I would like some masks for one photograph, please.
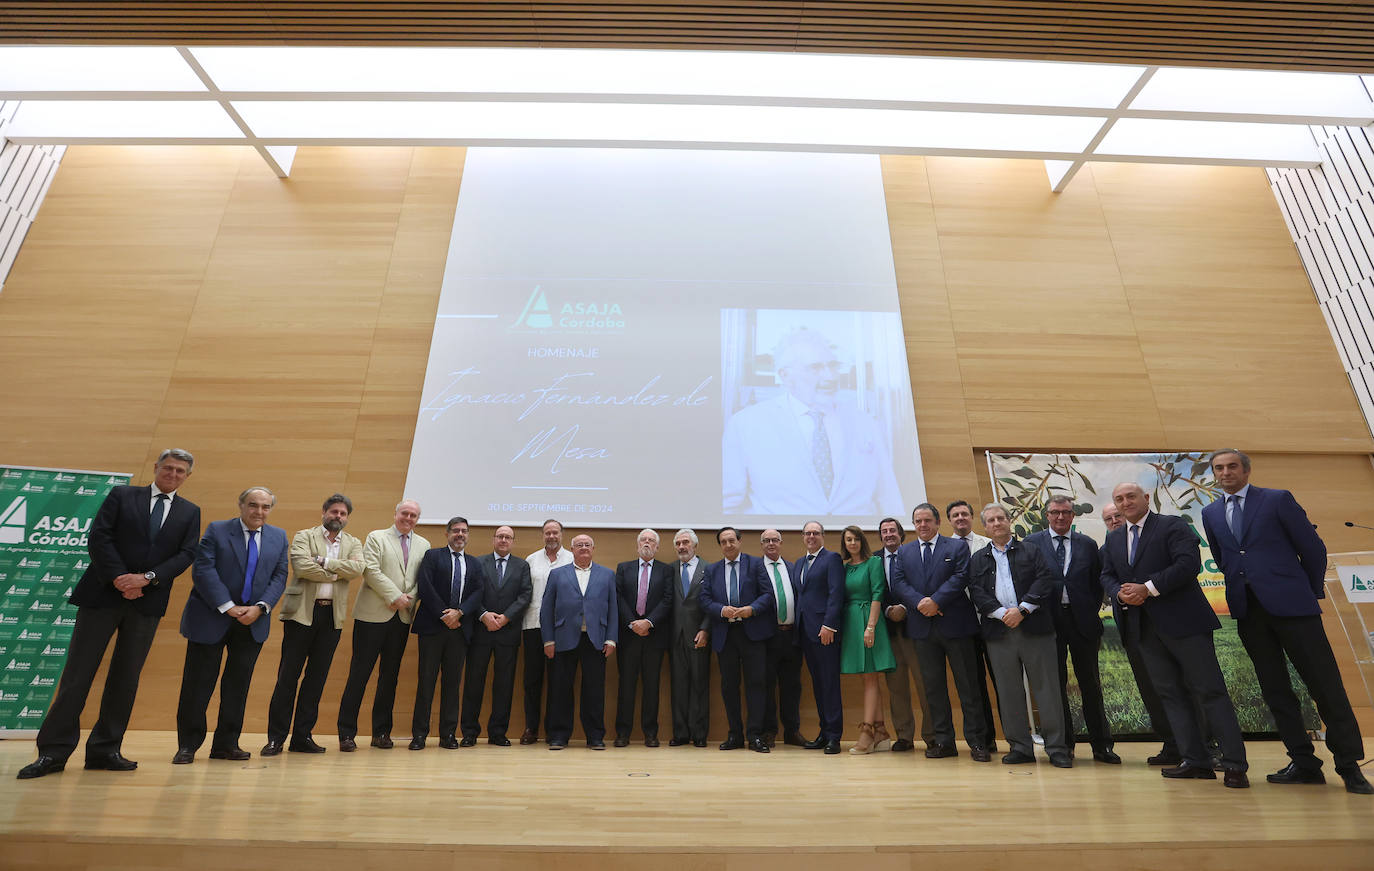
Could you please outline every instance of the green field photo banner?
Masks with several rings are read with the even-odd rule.
[[[1262,698],[1253,666],[1243,647],[1225,601],[1224,580],[1204,537],[1201,510],[1222,494],[1204,453],[1096,454],[987,453],[987,459],[996,497],[1007,509],[1018,539],[1047,527],[1044,511],[1049,497],[1062,494],[1074,500],[1075,530],[1103,543],[1107,531],[1101,515],[1117,483],[1137,482],[1150,495],[1152,511],[1184,517],[1200,541],[1202,564],[1198,581],[1223,626],[1214,636],[1217,655],[1243,731],[1249,736],[1276,735],[1274,722]],[[1142,703],[1111,610],[1103,606],[1104,635],[1099,659],[1104,700],[1112,732],[1119,736],[1150,735],[1150,721]],[[1307,727],[1314,731],[1321,726],[1315,707],[1290,664],[1290,679],[1302,705]],[[1070,669],[1070,704],[1077,734],[1086,733],[1077,684]]]
[[[0,737],[20,737],[35,734],[44,719],[63,669],[77,610],[66,602],[73,588],[89,564],[88,537],[93,519],[110,488],[129,482],[129,474],[0,465],[0,664]]]

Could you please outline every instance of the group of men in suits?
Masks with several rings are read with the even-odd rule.
[[[91,564],[71,594],[78,613],[66,669],[38,739],[39,758],[18,773],[23,780],[61,771],[79,743],[79,716],[109,642],[116,642],[96,723],[85,748],[87,769],[133,770],[121,748],[140,674],[175,577],[190,567],[193,585],[180,621],[187,644],[178,709],[176,765],[190,763],[206,737],[208,703],[218,683],[222,695],[209,757],[238,761],[251,756],[238,745],[252,672],[280,598],[284,638],[262,755],[326,752],[312,737],[321,694],[344,623],[349,582],[363,580],[354,607],[353,654],[338,716],[339,750],[353,752],[363,691],[381,661],[372,715],[372,746],[389,750],[397,674],[409,634],[419,636],[419,674],[409,748],[424,749],[439,682],[439,744],[448,749],[475,745],[488,669],[494,664],[488,742],[506,747],[519,647],[526,648],[524,745],[537,742],[545,677],[548,749],[568,746],[576,707],[589,748],[605,749],[605,660],[618,653],[619,689],[614,725],[616,746],[629,744],[637,697],[644,743],[656,748],[661,661],[670,658],[673,746],[706,744],[710,649],[717,655],[729,734],[719,748],[770,752],[781,726],[784,742],[837,754],[842,733],[839,638],[846,571],[815,520],[802,527],[805,555],[789,564],[776,528],[761,533],[762,558],[743,553],[738,529],[723,527],[716,535],[722,559],[707,565],[691,528],[675,533],[676,562],[658,561],[659,535],[647,528],[637,536],[637,557],[611,569],[594,562],[595,541],[584,533],[563,549],[561,522],[543,524],[544,548],[523,559],[512,554],[514,530],[498,526],[488,555],[467,554],[469,524],[460,516],[446,524],[446,545],[434,548],[414,531],[421,509],[412,499],[398,503],[392,525],[360,540],[344,532],[353,504],[341,493],[324,500],[320,525],[294,535],[265,523],[277,499],[266,487],[249,487],[238,498],[239,518],[210,522],[197,544],[200,510],[177,492],[195,462],[187,451],[169,448],[156,461],[152,486],[113,488],[91,525]],[[1220,623],[1198,584],[1199,536],[1184,518],[1153,512],[1147,491],[1129,481],[1118,485],[1102,517],[1110,530],[1104,546],[1073,530],[1074,502],[1065,495],[1050,496],[1044,512],[1048,528],[1017,542],[1005,507],[989,504],[979,515],[990,539],[972,533],[972,508],[960,500],[945,509],[956,535],[942,536],[939,509],[926,502],[912,510],[913,541],[891,516],[878,524],[887,592],[883,604],[899,667],[889,674],[897,751],[914,749],[916,696],[927,758],[957,756],[947,673],[953,675],[971,757],[987,763],[995,749],[984,669],[993,673],[1010,765],[1035,762],[1029,715],[1019,700],[1024,677],[1038,702],[1041,730],[1052,765],[1072,767],[1074,743],[1067,697],[1067,663],[1072,659],[1095,761],[1116,764],[1098,670],[1103,598],[1110,603],[1147,710],[1166,746],[1149,761],[1173,779],[1215,779],[1220,767],[1226,787],[1248,787],[1245,746],[1211,638]],[[1326,549],[1291,492],[1250,486],[1250,458],[1226,449],[1210,461],[1224,497],[1202,511],[1206,539],[1226,579],[1227,602],[1292,762],[1266,779],[1283,785],[1325,782],[1287,673],[1290,661],[1318,706],[1338,773],[1351,793],[1374,794],[1360,770],[1362,739],[1319,617]],[[810,672],[820,725],[814,740],[800,734],[800,666]]]

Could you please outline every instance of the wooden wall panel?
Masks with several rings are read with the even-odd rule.
[[[292,531],[315,524],[321,499],[340,488],[358,504],[349,530],[359,535],[387,525],[401,496],[464,155],[461,149],[301,149],[289,180],[275,179],[247,149],[79,147],[70,150],[0,300],[0,380],[18,413],[0,427],[0,461],[130,471],[144,484],[157,450],[175,443],[197,452],[198,467],[186,490],[211,520],[234,516],[237,492],[264,483],[281,496],[271,521]],[[1374,481],[1371,443],[1261,170],[1122,165],[1091,168],[1064,195],[1051,194],[1040,163],[887,156],[881,164],[930,500],[988,499],[983,449],[1202,449],[1233,443],[1256,455],[1256,482],[1294,488],[1333,550],[1362,550],[1370,543],[1339,522],[1359,518]],[[176,626],[190,578],[181,579],[149,664],[133,728],[170,729],[185,648]],[[258,664],[246,728],[261,733],[278,658],[280,629],[276,626]],[[351,646],[346,629],[325,694],[318,734],[330,735]],[[636,530],[595,530],[599,561],[610,565],[632,556]],[[397,708],[397,732],[407,732],[416,658],[409,646]],[[859,682],[845,682],[850,722],[858,720]],[[518,531],[517,554],[540,546],[535,530]],[[473,529],[473,551],[486,550],[492,530]],[[717,558],[712,530],[701,530],[703,556]],[[800,537],[788,533],[786,552],[800,552]],[[441,528],[421,530],[439,545]]]

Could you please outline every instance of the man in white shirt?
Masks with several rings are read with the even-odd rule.
[[[529,567],[531,583],[531,604],[526,610],[522,621],[523,679],[523,706],[526,725],[519,742],[523,746],[537,743],[542,711],[547,711],[553,688],[545,682],[548,663],[544,654],[540,626],[540,608],[549,574],[553,569],[572,563],[574,555],[561,544],[563,525],[557,519],[549,519],[542,524],[543,548],[525,557]]]

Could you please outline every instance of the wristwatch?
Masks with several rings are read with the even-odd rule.
[[[155,588],[158,584],[158,580],[155,571],[146,571],[143,576],[148,582],[149,586],[154,586]]]
[[[1018,609],[1024,617],[1029,617],[1031,612],[1026,608],[1022,606],[1018,606]]]
[[[257,607],[261,610],[263,615],[265,616],[270,613],[270,609],[264,604],[260,602],[261,603],[257,603]]]

